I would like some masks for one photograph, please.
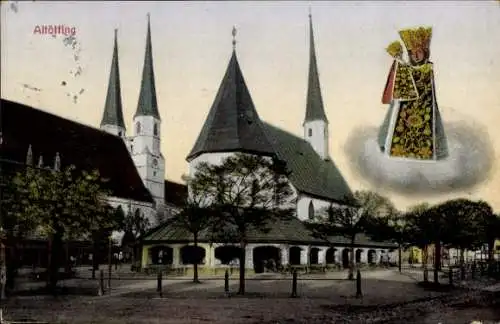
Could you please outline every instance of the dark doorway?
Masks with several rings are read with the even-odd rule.
[[[289,264],[292,265],[300,265],[301,257],[301,248],[296,246],[289,248]]]
[[[370,249],[369,251],[368,249],[368,254],[367,259],[368,257],[368,263],[371,264],[376,264],[376,251],[372,249]]]
[[[336,262],[336,251],[338,251],[334,248],[329,248],[326,252],[326,257],[325,255],[326,263],[329,264],[335,264]]]
[[[348,268],[349,266],[349,256],[350,252],[348,248],[344,248],[342,252],[342,264],[344,268]]]
[[[180,249],[181,263],[184,264],[203,264],[203,261],[206,255],[206,253],[205,249],[199,246],[195,246],[197,247],[190,245],[192,246],[184,246]]]
[[[253,261],[255,273],[261,273],[267,271],[272,272],[276,272],[281,263],[281,258],[280,249],[276,247],[272,246],[260,246],[253,249]]]
[[[228,265],[232,261],[236,259],[239,259],[240,255],[241,248],[237,246],[233,245],[225,245],[215,248],[214,253],[215,258],[219,260],[222,264]]]
[[[153,265],[160,264],[169,265],[173,263],[173,250],[171,247],[167,246],[155,246],[149,250],[152,262]]]
[[[319,248],[311,248],[309,254],[309,264],[311,265],[315,265],[319,264]]]
[[[355,262],[357,263],[361,263],[361,258],[363,251],[363,249],[357,249],[355,253]]]

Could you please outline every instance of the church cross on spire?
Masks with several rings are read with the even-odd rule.
[[[237,41],[236,40],[237,30],[235,26],[233,26],[232,33],[232,40],[233,50],[235,50]]]

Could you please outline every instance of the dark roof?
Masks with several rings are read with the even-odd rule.
[[[32,146],[33,162],[36,164],[41,154],[46,165],[53,165],[56,152],[60,155],[62,167],[74,164],[77,169],[90,171],[97,168],[103,178],[109,179],[106,185],[107,189],[111,190],[113,196],[147,202],[153,202],[151,194],[145,187],[130,156],[125,144],[121,138],[91,127],[12,101],[1,99],[1,109],[3,133],[2,158],[20,163],[25,163],[29,146]]]
[[[313,196],[343,203],[347,197],[351,197],[352,193],[347,183],[336,166],[333,161],[323,159],[317,154],[309,143],[303,139],[272,125],[264,122],[266,134],[273,147],[274,151],[278,158],[286,162],[287,166],[291,172],[289,179],[295,188],[300,192]]]
[[[229,64],[214,101],[206,120],[194,145],[187,158],[188,161],[203,153],[210,152],[226,152],[235,151],[262,154],[271,154],[272,150],[264,133],[262,123],[255,108],[237,59],[236,52],[233,51]]]
[[[115,30],[114,48],[110,72],[107,95],[106,98],[104,111],[101,123],[101,126],[106,125],[114,125],[119,126],[125,128],[124,117],[123,119],[122,102],[121,93],[120,78],[118,56],[117,31]]]
[[[308,87],[306,109],[305,122],[317,120],[328,122],[324,109],[319,78],[319,75],[315,50],[312,21],[312,17],[309,14],[310,36],[310,59],[309,66]]]
[[[165,202],[177,206],[182,206],[186,199],[188,194],[187,186],[182,184],[176,183],[171,181],[165,180],[165,189],[164,187],[165,192],[164,196],[165,198]]]
[[[335,244],[342,245],[350,245],[350,240],[341,236],[330,237],[327,241],[314,237],[310,231],[306,227],[299,219],[295,218],[288,220],[284,220],[274,221],[271,225],[268,232],[263,232],[255,230],[248,231],[248,243],[281,243],[327,245]],[[142,242],[146,244],[149,243],[185,243],[192,242],[193,236],[187,230],[165,223],[151,230],[143,237]],[[371,241],[365,234],[358,234],[356,238],[355,245],[362,246],[373,246],[395,248],[397,245],[385,242],[377,242]],[[206,231],[200,234],[199,242],[208,243],[211,239],[209,233]]]
[[[152,52],[151,31],[149,17],[148,15],[148,22],[146,42],[145,54],[141,85],[137,109],[134,117],[139,116],[152,116],[158,119],[161,119],[159,114],[157,102],[155,83],[155,78],[154,73]]]

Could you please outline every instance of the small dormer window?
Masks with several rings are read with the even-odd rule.
[[[308,130],[308,136],[311,137],[312,135],[312,130],[310,127]]]
[[[312,200],[311,200],[309,204],[308,211],[308,216],[309,220],[313,220],[315,216],[314,206]]]
[[[158,126],[155,122],[154,127],[154,131],[153,129],[154,135],[154,136],[158,136]]]
[[[136,134],[140,134],[141,132],[141,126],[140,122],[137,122],[136,125]]]

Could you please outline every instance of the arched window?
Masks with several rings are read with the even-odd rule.
[[[315,213],[314,208],[314,206],[312,200],[311,200],[309,204],[308,211],[308,216],[310,220],[313,220],[315,216],[314,213]]]
[[[310,127],[308,130],[308,136],[311,137],[312,135],[312,130]]]
[[[155,122],[154,127],[154,136],[158,136],[158,126]]]
[[[136,125],[136,134],[140,134],[141,132],[141,126],[140,122],[137,122]]]

